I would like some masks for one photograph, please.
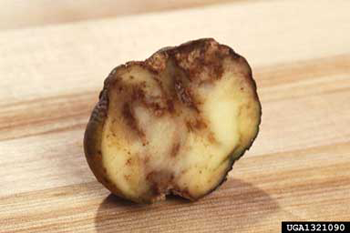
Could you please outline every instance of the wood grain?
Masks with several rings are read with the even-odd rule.
[[[0,232],[210,232],[279,232],[281,220],[349,220],[350,176],[350,59],[350,28],[349,1],[335,0],[331,6],[327,0],[291,1],[260,1],[236,3],[184,10],[49,26],[41,28],[28,28],[0,32],[0,168]],[[175,197],[153,205],[137,205],[114,197],[95,180],[86,163],[82,148],[83,133],[91,110],[96,102],[104,78],[114,66],[131,59],[142,60],[162,46],[178,44],[187,40],[207,36],[215,37],[218,41],[228,44],[248,59],[252,66],[263,108],[263,117],[260,133],[252,148],[235,166],[227,182],[215,192],[194,204]]]
[[[120,0],[116,1],[110,0],[78,0],[74,1],[66,0],[55,1],[47,0],[33,0],[29,1],[23,0],[2,0],[0,3],[0,30],[5,30],[30,27],[74,22],[86,20],[91,20],[112,17],[118,17],[128,15],[169,10],[198,7],[201,6],[208,6],[220,3],[244,1],[248,0],[169,0],[165,1],[161,0]]]

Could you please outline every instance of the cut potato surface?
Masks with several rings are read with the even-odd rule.
[[[250,67],[244,58],[235,53],[232,49],[211,39],[200,39],[175,47],[162,49],[143,62],[129,62],[114,69],[106,80],[104,88],[100,95],[100,100],[94,110],[86,130],[84,143],[86,158],[97,179],[116,195],[137,202],[152,202],[163,199],[168,194],[172,193],[191,200],[196,200],[211,192],[224,181],[234,162],[250,147],[258,132],[261,114],[261,109]]]

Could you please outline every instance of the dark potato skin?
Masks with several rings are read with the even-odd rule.
[[[107,96],[103,90],[101,93],[100,99],[98,103],[95,107],[93,111],[89,121],[87,125],[84,137],[84,149],[87,161],[91,169],[98,180],[101,183],[105,186],[110,190],[115,189],[110,184],[106,178],[105,170],[102,163],[101,144],[103,126],[107,115],[108,101]]]
[[[216,41],[210,38],[206,38],[188,42],[176,47],[167,47],[158,51],[149,58],[142,62],[129,62],[124,65],[119,66],[112,70],[112,71],[106,79],[104,83],[104,87],[99,96],[99,101],[92,112],[91,116],[87,125],[84,137],[84,149],[86,158],[89,166],[100,183],[101,183],[113,193],[123,198],[130,199],[123,196],[116,186],[109,179],[106,173],[106,169],[103,167],[101,149],[102,133],[107,115],[109,103],[108,94],[110,84],[119,68],[137,64],[153,72],[158,73],[164,69],[166,60],[170,54],[174,55],[180,51],[184,51],[189,50],[193,47],[204,46],[209,42]],[[197,200],[213,191],[226,181],[227,175],[232,168],[234,163],[251,147],[258,133],[261,120],[261,105],[256,90],[256,85],[252,75],[252,71],[246,59],[236,53],[230,48],[224,45],[219,45],[229,50],[230,55],[240,66],[240,72],[243,73],[251,87],[254,91],[256,99],[260,106],[260,114],[257,132],[249,145],[234,156],[230,156],[230,165],[216,186],[207,193],[199,197],[193,197],[184,192],[176,192],[175,194],[184,197],[193,201]],[[150,201],[146,199],[142,200],[138,199],[132,201],[144,203]]]
[[[125,198],[113,183],[109,180],[104,167],[102,163],[102,158],[101,145],[102,133],[104,124],[107,117],[108,103],[108,96],[107,92],[110,78],[114,75],[115,68],[106,79],[105,81],[103,90],[100,92],[99,101],[96,105],[93,110],[85,131],[84,140],[84,150],[87,161],[90,168],[93,172],[98,181],[102,184],[114,194],[119,196]]]

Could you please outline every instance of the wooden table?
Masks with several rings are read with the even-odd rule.
[[[292,1],[246,0],[172,11],[150,12],[146,14],[73,21],[42,23],[12,24],[0,31],[0,232],[226,232],[280,232],[282,220],[350,220],[350,0],[298,0]],[[253,147],[235,166],[228,181],[217,191],[197,202],[190,203],[175,197],[153,205],[137,205],[114,197],[95,180],[86,163],[82,147],[83,133],[91,110],[96,101],[104,79],[113,67],[128,60],[142,60],[161,47],[177,44],[201,37],[213,37],[222,43],[228,44],[248,59],[252,66],[263,108],[263,118],[260,133]]]

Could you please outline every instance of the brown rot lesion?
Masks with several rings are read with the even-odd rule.
[[[181,80],[175,78],[174,83],[174,89],[178,100],[186,106],[193,109],[197,112],[199,112],[199,110],[197,106],[192,92],[190,88],[185,86]]]
[[[143,138],[145,137],[145,133],[143,131],[139,126],[134,114],[133,109],[130,103],[129,102],[125,102],[123,105],[122,110],[122,114],[126,122],[126,123],[132,130],[133,131],[137,133],[137,135]]]
[[[151,189],[152,194],[152,198],[156,200],[159,199],[164,199],[166,195],[171,193],[174,188],[175,184],[175,176],[173,172],[169,170],[153,170],[146,175],[146,180],[149,184],[149,186]]]
[[[172,146],[170,152],[170,157],[174,158],[178,155],[180,150],[181,144],[180,142],[175,142]]]

